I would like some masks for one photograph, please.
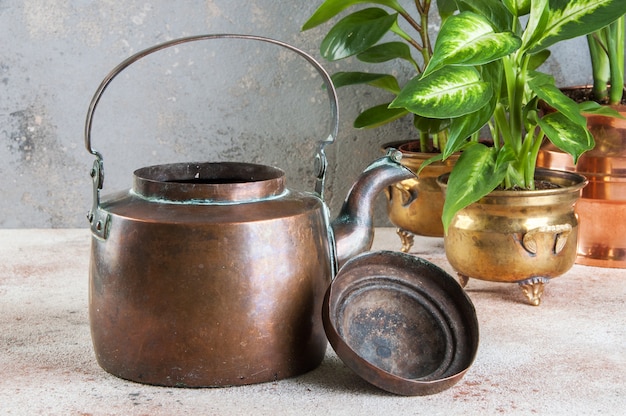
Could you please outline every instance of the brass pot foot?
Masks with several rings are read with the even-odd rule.
[[[401,249],[400,251],[404,253],[408,253],[412,247],[414,243],[414,235],[411,233],[407,231],[400,228],[397,228],[396,232],[400,238],[402,245]]]
[[[549,278],[538,277],[534,277],[518,282],[520,287],[524,293],[531,304],[535,306],[539,306],[541,302],[541,298],[543,294],[545,284],[549,282]]]
[[[458,278],[460,286],[464,289],[469,281],[469,276],[464,275],[459,273],[457,273]]]

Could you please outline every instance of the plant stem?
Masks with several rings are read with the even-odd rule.
[[[536,135],[533,140],[533,145],[531,148],[529,156],[529,172],[531,173],[530,184],[530,189],[535,189],[534,177],[534,173],[536,168],[536,164],[543,140],[544,136],[543,129],[537,128],[538,131]]]
[[[428,32],[428,23],[430,6],[431,0],[424,0],[422,4],[419,0],[415,0],[415,5],[420,17],[419,23],[408,14],[402,11],[400,14],[419,34],[421,41],[421,45],[411,38],[405,38],[406,41],[417,49],[422,54],[423,66],[421,69],[416,62],[415,66],[418,73],[422,73],[428,64],[432,55],[432,48]],[[447,140],[447,135],[445,131],[432,135],[432,143],[435,149],[442,151],[445,147]],[[426,132],[420,131],[420,150],[423,152],[428,152],[432,150],[430,147],[430,135]]]
[[[503,144],[507,144],[509,146],[513,146],[513,139],[509,128],[507,128],[508,122],[506,115],[506,110],[503,104],[499,102],[496,106],[494,113],[494,126],[492,130],[493,134],[494,148],[499,149]],[[500,142],[500,138],[502,139],[502,143]]]
[[[429,36],[428,31],[428,25],[431,0],[426,0],[422,3],[418,0],[414,0],[419,13],[421,20],[420,29],[419,31],[422,42],[423,49],[421,50],[424,63],[425,68],[428,64],[432,55],[432,47]]]
[[[448,139],[448,131],[449,130],[445,129],[436,134],[437,144],[436,148],[440,150],[441,151],[446,148]]]
[[[535,158],[533,158],[535,147],[539,151],[537,143],[541,143],[541,138],[543,137],[543,133],[539,136],[535,136],[537,128],[533,128],[527,132],[525,136],[520,157],[521,161],[521,167],[523,174],[523,183],[520,185],[529,190],[534,189],[534,184]]]
[[[624,31],[624,16],[611,24],[606,28],[607,32],[607,50],[609,59],[610,73],[610,79],[611,87],[609,95],[609,104],[615,105],[620,103],[622,98],[624,87],[624,40],[625,36]]]
[[[504,80],[508,102],[508,111],[509,117],[507,121],[506,114],[507,112],[503,104],[499,103],[496,108],[495,121],[499,126],[500,133],[502,134],[503,142],[509,146],[518,154],[521,149],[521,138],[516,140],[516,132],[521,131],[519,127],[519,116],[517,110],[517,101],[519,98],[517,94],[517,74],[515,70],[514,56],[508,56],[503,58],[503,65],[505,77]]]
[[[608,96],[608,83],[610,79],[610,69],[608,57],[608,50],[605,44],[606,34],[606,29],[602,29],[592,34],[587,35],[587,41],[592,65],[593,87],[593,91],[594,99],[601,103],[606,100]]]
[[[411,37],[407,35],[401,37],[419,51],[422,53],[424,46],[422,31],[422,26],[409,14],[403,10],[398,12],[403,18],[415,31],[419,33],[422,39],[422,43],[421,45]],[[416,0],[416,5],[418,1]]]
[[[420,138],[420,151],[424,153],[428,152],[430,143],[429,142],[429,135],[427,132],[421,131],[419,132]]]

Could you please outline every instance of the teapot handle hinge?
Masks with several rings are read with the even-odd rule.
[[[332,143],[332,135],[329,141],[324,141],[320,142],[317,152],[315,156],[315,165],[314,167],[316,174],[315,192],[323,202],[324,198],[325,178],[327,170],[328,165],[328,161],[325,152],[325,147],[327,143]]]
[[[100,208],[100,190],[102,189],[104,177],[103,162],[101,157],[97,157],[93,165],[90,175],[92,177],[93,189],[93,200],[91,209],[86,216],[90,223],[93,235],[102,239],[107,239],[111,220],[110,214]]]

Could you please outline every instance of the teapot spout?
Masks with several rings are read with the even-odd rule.
[[[388,149],[387,154],[382,158],[375,161],[365,169],[351,189],[345,200],[338,216],[332,223],[337,253],[337,262],[339,268],[348,260],[354,256],[370,249],[374,240],[373,214],[375,197],[385,188],[405,179],[414,178],[415,174],[409,169],[400,163],[403,154],[395,149]]]

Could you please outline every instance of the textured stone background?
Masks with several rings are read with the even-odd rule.
[[[329,25],[301,34],[300,27],[320,2],[316,1],[232,0],[149,1],[79,0],[27,0],[0,2],[0,143],[0,228],[53,227],[86,227],[85,215],[91,204],[90,170],[93,159],[83,146],[84,119],[91,97],[106,74],[127,56],[165,40],[203,33],[243,33],[261,35],[285,41],[319,57],[317,47]],[[329,133],[328,105],[318,77],[304,60],[273,46],[228,40],[175,48],[143,60],[116,79],[106,92],[94,118],[93,146],[104,154],[106,173],[105,193],[129,187],[134,168],[163,162],[236,160],[278,165],[287,171],[290,187],[309,190],[314,142]],[[380,153],[381,143],[411,137],[412,131],[406,120],[372,132],[352,129],[352,119],[375,98],[379,103],[384,97],[372,89],[365,87],[340,89],[340,134],[337,142],[328,149],[331,167],[327,184],[327,199],[334,214],[357,174]],[[588,82],[590,77],[584,40],[580,39],[556,47],[546,69],[554,74],[561,86]],[[376,71],[394,71],[402,80],[410,76],[409,68],[394,63],[381,65]],[[338,63],[321,62],[329,72],[359,68],[355,60]],[[387,225],[382,195],[377,204],[376,225]],[[411,1],[400,1],[410,9]]]

